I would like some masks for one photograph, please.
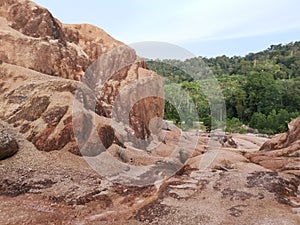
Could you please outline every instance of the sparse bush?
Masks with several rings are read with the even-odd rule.
[[[246,129],[241,126],[243,125],[242,122],[237,118],[233,117],[232,119],[228,119],[226,124],[226,128],[225,130],[226,132],[235,133],[246,133],[247,131]]]

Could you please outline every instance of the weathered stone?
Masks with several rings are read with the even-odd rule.
[[[50,103],[49,98],[48,96],[42,96],[40,97],[35,97],[30,101],[28,105],[26,105],[23,107],[18,111],[16,113],[9,121],[11,123],[13,123],[19,120],[35,121],[36,120],[41,117],[41,116],[43,113],[47,108]]]
[[[50,109],[46,112],[44,114],[42,117],[44,120],[48,125],[49,126],[54,126],[58,125],[58,124],[63,117],[66,113],[68,109],[68,106],[62,106],[64,107],[57,106]]]
[[[20,32],[25,35],[36,38],[41,38],[62,39],[64,35],[58,21],[51,15],[48,10],[39,6],[32,2],[28,1],[22,1],[11,0],[9,1],[2,1],[0,7],[1,5],[0,12],[0,16],[4,17],[10,22],[10,26],[14,29]]]
[[[298,187],[300,183],[300,179],[294,179],[288,180],[283,178],[279,176],[277,172],[256,172],[251,174],[251,175],[247,177],[247,181],[248,187],[262,187],[269,191],[270,192],[275,194],[276,198],[276,200],[280,203],[287,204],[291,204],[289,197],[297,197],[298,191]]]
[[[17,142],[15,138],[14,138],[10,135],[3,131],[0,131],[0,160],[13,156],[19,149],[18,143]]]
[[[47,127],[46,129],[39,134],[34,136],[32,139],[33,144],[37,147],[37,149],[44,151],[48,151],[59,150],[72,141],[74,141],[74,137],[72,128],[71,123],[67,123],[64,127],[58,134],[53,137],[50,136],[54,133],[56,127],[54,126]]]
[[[111,37],[99,28],[89,25],[64,25],[54,18],[48,10],[30,1],[24,0],[20,1],[14,0],[9,1],[1,1],[0,16],[1,26],[4,26],[0,35],[1,39],[0,52],[0,60],[9,63],[32,69],[50,75],[63,77],[69,79],[80,80],[86,68],[103,53],[109,51],[113,48],[123,44]]]
[[[173,130],[175,126],[173,121],[164,120],[162,124],[162,129],[165,130],[169,130],[167,131]]]
[[[87,24],[77,24],[73,25],[67,24],[62,24],[62,27],[65,39],[69,42],[77,45],[88,55],[90,64],[96,60],[103,54],[110,51],[116,47],[124,45],[122,42],[118,41],[113,38],[103,30],[95,26]]]
[[[110,118],[132,128],[129,137],[136,147],[146,148],[147,144],[152,140],[152,134],[158,135],[160,128],[159,121],[155,118],[163,118],[163,94],[162,81],[157,74],[148,70],[143,60],[137,57],[134,50],[117,41],[99,28],[89,25],[64,25],[54,18],[46,9],[26,0],[18,1],[12,0],[1,2],[0,13],[0,60],[7,64],[11,64],[37,71],[49,75],[84,82],[89,90],[82,93],[84,108],[91,110],[100,116]],[[38,148],[50,150],[67,145],[66,141],[60,141],[64,137],[71,138],[71,134],[66,135],[71,129],[64,129],[61,125],[60,121],[70,115],[66,108],[71,108],[71,101],[66,99],[67,103],[55,105],[56,100],[50,96],[66,91],[76,95],[80,87],[75,83],[59,79],[53,80],[44,79],[44,85],[40,82],[42,76],[33,76],[26,74],[11,75],[11,69],[19,70],[22,68],[7,68],[5,63],[1,73],[4,77],[0,85],[1,94],[5,92],[6,96],[2,95],[5,100],[6,111],[0,117],[20,128],[20,132],[29,134],[28,139],[34,141]],[[46,86],[47,81],[52,83]],[[52,147],[47,147],[44,145],[52,145]],[[13,81],[15,85],[8,83]],[[40,121],[32,124],[36,120]]]
[[[89,25],[63,25],[46,10],[26,0],[0,0],[0,121],[10,122],[14,128],[10,127],[9,134],[18,138],[21,150],[19,154],[11,160],[3,160],[0,164],[0,224],[39,224],[44,221],[49,224],[60,224],[62,220],[67,224],[143,224],[253,224],[253,217],[256,224],[299,224],[299,216],[292,212],[291,207],[299,207],[298,189],[299,177],[288,174],[267,172],[265,168],[249,162],[229,140],[225,150],[221,150],[209,169],[199,171],[200,165],[199,160],[209,148],[209,137],[197,136],[174,127],[171,131],[164,131],[165,136],[161,144],[158,135],[161,128],[160,124],[163,117],[163,101],[162,82],[156,74],[148,70],[143,60],[138,58],[133,50],[116,41],[100,29]],[[283,152],[270,151],[274,155],[282,155],[276,161],[283,169],[296,169],[299,161],[288,161],[295,158],[297,151],[297,137],[293,145]],[[265,160],[270,156],[264,154],[264,160],[260,163],[271,169],[272,164]],[[146,146],[149,141],[155,146],[144,151],[137,147]],[[261,142],[256,142],[248,150],[257,150]],[[242,150],[246,146],[244,141],[238,147]],[[194,156],[194,163],[186,159]],[[125,147],[122,143],[131,143]],[[84,158],[75,155],[89,156]],[[160,145],[155,147],[157,141]],[[89,65],[96,60],[95,64]]]
[[[233,136],[229,136],[225,135],[219,139],[220,144],[221,143],[223,147],[229,147],[236,148],[238,147],[236,142],[235,141],[232,137]]]
[[[277,134],[271,139],[265,142],[261,147],[259,152],[251,153],[245,155],[252,161],[259,164],[267,168],[277,171],[284,171],[298,175],[300,174],[300,125],[299,127],[300,121],[300,116],[289,123],[289,128],[288,132],[281,134]]]
[[[275,136],[270,140],[265,143],[261,146],[260,150],[268,151],[269,150],[273,150],[285,148],[297,143],[300,139],[300,115],[299,117],[290,122],[288,126],[289,129],[287,133],[279,134]]]

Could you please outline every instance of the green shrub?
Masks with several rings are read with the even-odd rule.
[[[247,132],[246,129],[242,128],[242,124],[243,125],[241,121],[237,118],[233,117],[233,118],[227,120],[226,127],[225,131],[227,132],[234,133],[245,133]]]

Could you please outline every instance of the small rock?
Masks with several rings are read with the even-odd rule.
[[[219,142],[221,143],[223,147],[229,147],[236,148],[238,147],[237,144],[231,136],[226,136],[226,135],[224,136],[219,138]]]
[[[164,120],[162,124],[162,128],[163,130],[167,130],[170,131],[174,129],[175,126],[173,122],[174,121]]]
[[[13,156],[19,149],[19,147],[17,141],[10,135],[3,131],[0,131],[0,160]]]

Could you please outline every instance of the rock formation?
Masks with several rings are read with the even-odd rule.
[[[50,75],[58,76],[64,78],[79,80],[88,66],[101,55],[123,44],[111,37],[102,30],[96,27],[89,25],[64,25],[52,16],[48,10],[37,5],[27,0],[18,1],[14,0],[6,1],[4,0],[0,2],[1,40],[1,45],[0,49],[2,61],[12,64],[17,65]]]
[[[268,151],[281,149],[298,145],[298,149],[300,150],[300,117],[298,117],[290,122],[288,125],[288,132],[281,134],[279,134],[275,136],[270,140],[263,144],[260,149],[262,151]]]
[[[79,152],[74,149],[75,141],[73,130],[74,115],[72,111],[72,103],[76,94],[76,90],[91,89],[84,92],[86,98],[90,98],[90,110],[95,111],[97,116],[116,119],[120,122],[128,121],[127,125],[132,131],[132,138],[136,145],[146,139],[144,145],[148,143],[153,132],[157,132],[158,128],[151,130],[151,118],[163,117],[162,91],[161,82],[156,74],[148,70],[144,62],[138,58],[133,50],[111,37],[99,28],[87,24],[79,25],[64,25],[52,16],[48,10],[26,0],[0,1],[0,59],[2,63],[1,67],[0,96],[1,101],[0,118],[19,128],[20,132],[25,134],[27,138],[40,150],[46,151],[59,150],[69,144],[72,152]],[[118,142],[113,134],[105,145],[109,147],[108,143]],[[142,96],[141,92],[146,94],[143,99],[137,99],[136,96]],[[151,83],[146,78],[156,80]],[[146,84],[148,92],[144,92]],[[120,103],[115,103],[118,97]],[[128,108],[125,112],[124,105]]]
[[[278,136],[276,142],[272,140],[263,145],[261,151],[257,151],[266,138],[249,135],[233,134],[232,140],[228,138],[219,143],[219,136],[210,136],[206,133],[184,132],[171,124],[162,125],[163,109],[162,82],[129,47],[111,37],[99,28],[89,25],[65,25],[54,18],[48,10],[26,0],[0,0],[0,194],[0,224],[109,224],[113,225],[198,224],[242,224],[263,224],[300,224],[299,174],[297,175],[299,160],[299,119],[291,123],[289,133]],[[278,167],[280,160],[285,160],[283,166]]]
[[[262,145],[259,152],[252,153],[247,155],[247,156],[251,161],[259,164],[267,168],[278,171],[284,171],[300,175],[300,157],[299,159],[300,153],[300,116],[289,123],[289,128],[288,132],[276,135]]]

